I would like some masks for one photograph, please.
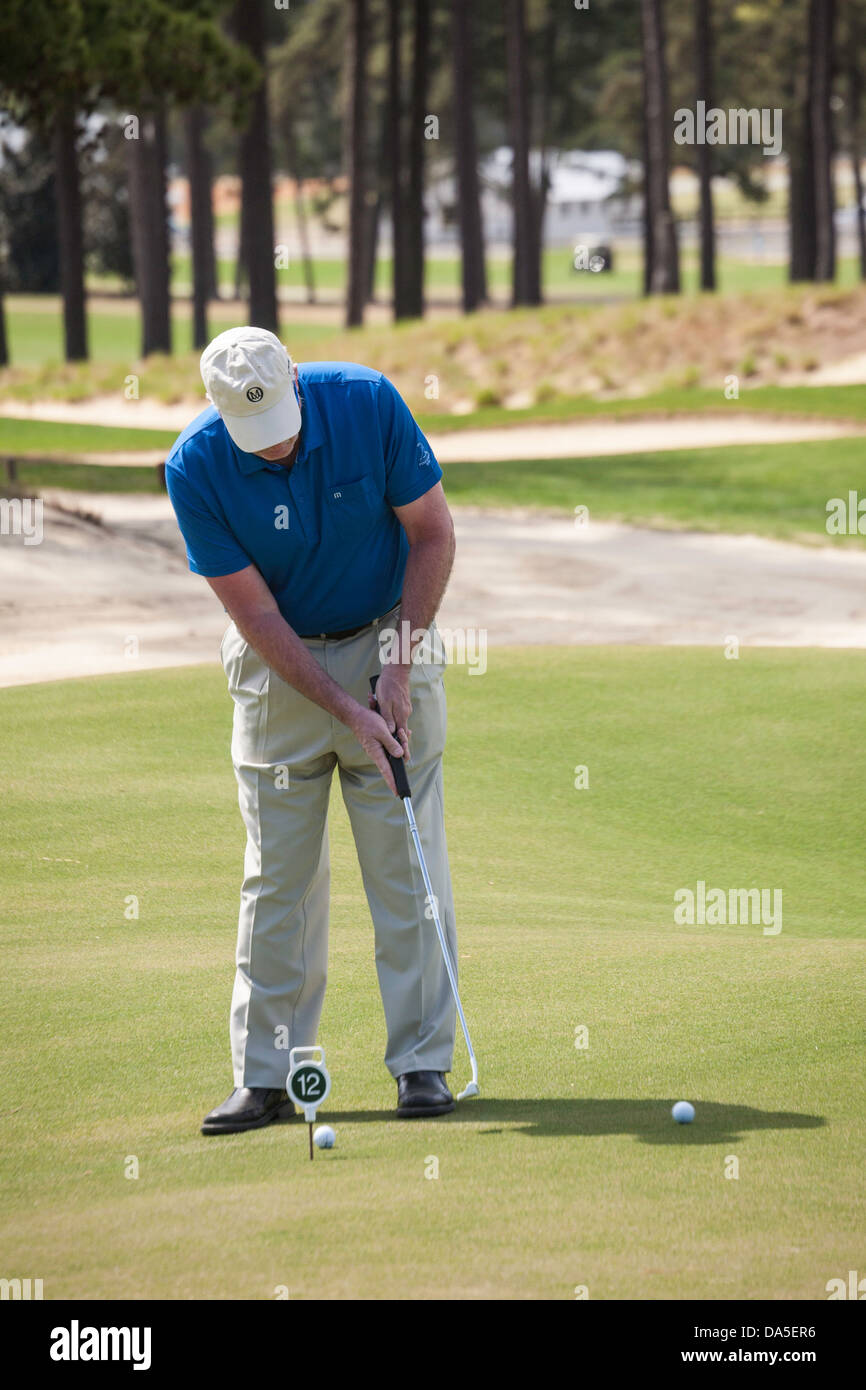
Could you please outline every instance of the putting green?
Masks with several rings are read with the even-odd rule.
[[[584,1286],[591,1298],[826,1298],[826,1282],[862,1267],[862,1194],[864,913],[862,704],[866,653],[744,649],[737,661],[709,649],[494,649],[483,677],[450,669],[446,807],[461,936],[462,995],[481,1064],[482,1095],[441,1120],[410,1124],[392,1119],[395,1089],[381,1062],[384,1040],[369,921],[342,803],[333,800],[331,978],[320,1034],[334,1082],[325,1118],[337,1128],[337,1148],[310,1161],[301,1120],[219,1140],[199,1135],[200,1117],[230,1091],[227,1020],[243,837],[228,754],[230,707],[218,667],[163,671],[2,691],[4,1038],[2,1274],[43,1279],[45,1298],[293,1298],[457,1298],[570,1299]],[[709,888],[782,890],[783,926],[676,924],[673,894],[703,881]],[[695,1102],[695,1124],[677,1127],[669,1108],[680,1097]],[[455,1090],[470,1078],[462,1041],[457,1039]],[[575,767],[587,767],[589,787],[575,788]]]

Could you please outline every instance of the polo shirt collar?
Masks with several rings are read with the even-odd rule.
[[[295,466],[312,451],[322,445],[324,438],[321,417],[311,394],[305,393],[301,386],[300,391],[302,406],[301,438],[299,452],[295,462]],[[241,473],[248,474],[267,468],[269,463],[257,455],[240,450],[231,440]]]

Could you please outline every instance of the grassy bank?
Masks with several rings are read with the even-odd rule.
[[[470,316],[371,325],[351,331],[304,321],[300,309],[287,312],[282,336],[298,360],[338,359],[366,362],[388,373],[416,412],[443,416],[486,406],[536,405],[576,397],[627,396],[704,387],[722,397],[728,379],[735,375],[740,388],[783,383],[791,373],[808,374],[824,362],[862,351],[862,324],[866,308],[866,287],[800,286],[746,293],[673,297],[618,304],[565,304],[508,312],[489,310]],[[122,301],[94,318],[94,361],[81,364],[59,364],[59,319],[56,301],[42,311],[29,302],[20,322],[13,301],[9,301],[12,333],[22,330],[25,363],[0,371],[0,396],[34,400],[49,397],[76,399],[122,392],[127,375],[135,374],[142,398],[178,400],[201,395],[197,353],[183,350],[188,342],[188,312],[176,311],[179,353],[172,359],[155,355],[140,363],[137,358],[137,310]]]

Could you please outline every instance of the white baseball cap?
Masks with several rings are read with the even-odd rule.
[[[270,448],[294,437],[300,432],[301,414],[291,375],[291,360],[285,347],[276,335],[265,329],[248,326],[226,330],[213,339],[201,355],[200,369],[208,398],[219,412],[234,443],[243,451],[253,453]]]

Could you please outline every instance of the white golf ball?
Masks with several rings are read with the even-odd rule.
[[[695,1114],[694,1106],[689,1101],[677,1101],[672,1108],[672,1116],[677,1123],[684,1124],[690,1123],[694,1120]]]
[[[325,1125],[320,1125],[314,1130],[313,1139],[316,1146],[321,1149],[330,1149],[335,1146],[336,1138],[335,1130],[331,1126]]]

